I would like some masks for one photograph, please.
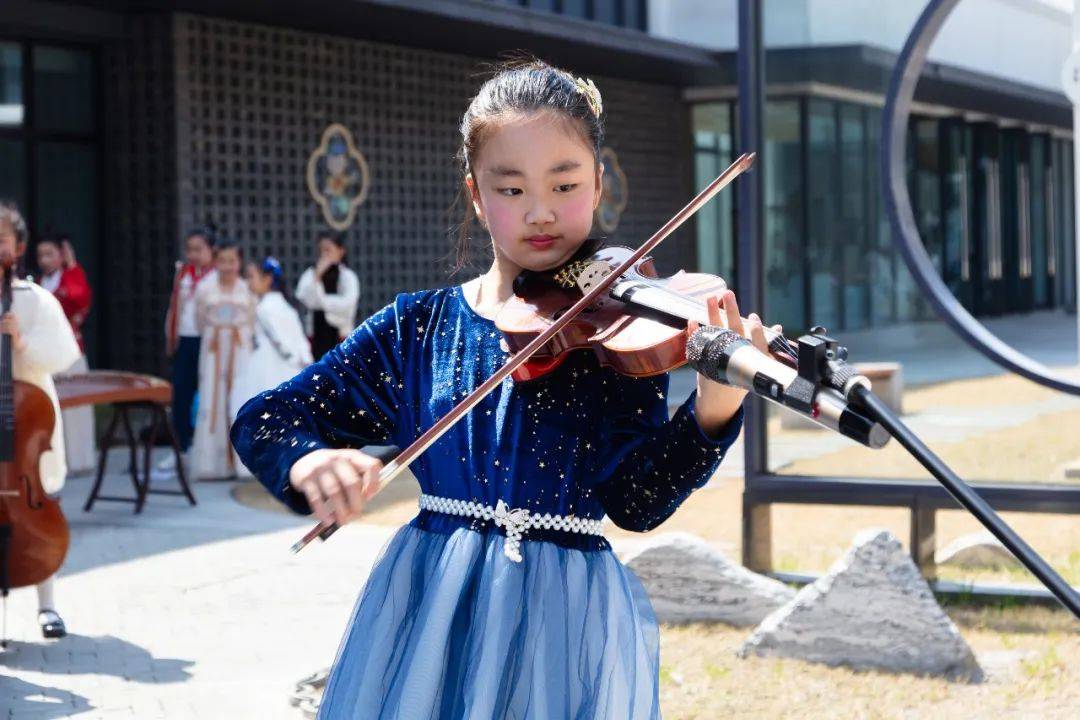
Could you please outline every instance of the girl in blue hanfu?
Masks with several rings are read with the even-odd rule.
[[[433,718],[632,720],[660,718],[658,627],[643,586],[615,557],[599,529],[605,513],[619,527],[642,531],[655,527],[710,478],[740,431],[742,392],[698,377],[697,388],[669,419],[666,374],[637,380],[601,366],[592,352],[576,352],[545,378],[525,383],[504,380],[410,466],[421,486],[420,513],[393,537],[372,570],[338,650],[319,712],[319,718]],[[546,270],[563,264],[588,238],[601,191],[602,104],[596,86],[537,60],[504,67],[481,87],[462,119],[464,187],[470,211],[490,235],[495,258],[486,273],[459,286],[403,294],[363,323],[344,342],[293,379],[245,404],[231,433],[239,455],[273,493],[295,510],[340,523],[354,518],[377,488],[380,463],[356,449],[369,444],[408,445],[507,361],[493,317],[512,292],[512,282],[523,269]],[[720,325],[721,313],[762,350],[765,345],[760,321],[741,322],[733,293],[708,300],[710,320]],[[548,518],[542,527],[529,527],[520,542],[505,535],[508,516],[520,517],[522,510]],[[466,509],[471,517],[445,512]]]

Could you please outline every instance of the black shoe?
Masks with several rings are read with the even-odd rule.
[[[44,609],[39,611],[38,618],[42,628],[43,636],[48,639],[62,638],[67,635],[66,627],[63,620],[56,611],[49,609]]]

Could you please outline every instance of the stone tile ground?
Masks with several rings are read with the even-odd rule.
[[[310,526],[306,520],[243,507],[229,496],[230,483],[196,483],[198,505],[192,509],[175,497],[151,496],[143,515],[133,516],[130,505],[100,503],[90,514],[80,510],[90,486],[87,479],[74,479],[64,488],[64,504],[72,529],[72,548],[57,586],[59,604],[71,634],[60,641],[43,641],[36,623],[36,595],[32,589],[13,590],[8,602],[10,647],[0,655],[0,718],[38,719],[53,718],[300,718],[287,700],[297,680],[330,664],[362,582],[391,530],[353,525],[296,556],[287,547]],[[124,478],[116,475],[109,480],[123,490]]]

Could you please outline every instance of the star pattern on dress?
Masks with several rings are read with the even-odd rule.
[[[499,499],[534,512],[598,519],[607,514],[618,525],[634,530],[655,528],[690,494],[709,480],[736,434],[737,427],[721,441],[709,442],[695,425],[694,408],[684,402],[669,421],[664,377],[633,379],[601,366],[590,353],[574,353],[550,376],[523,383],[507,378],[424,453],[411,467],[425,493],[493,504]],[[257,397],[238,419],[237,451],[276,493],[288,485],[273,480],[305,448],[395,443],[404,448],[499,368],[505,355],[490,322],[461,311],[451,289],[398,296],[398,301],[369,319],[334,353],[297,378]]]

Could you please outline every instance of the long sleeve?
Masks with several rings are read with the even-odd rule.
[[[204,282],[199,285],[192,300],[195,304],[195,316],[196,326],[200,335],[205,331],[208,321],[208,315],[211,298],[211,294],[215,288],[216,282]]]
[[[40,373],[50,375],[67,370],[81,355],[74,333],[58,300],[49,292],[37,286],[29,285],[23,292],[33,292],[36,301],[32,317],[19,317],[21,335],[25,344],[24,349],[16,354],[14,362]]]
[[[327,293],[321,283],[315,283],[316,290],[322,307],[326,312],[337,316],[352,317],[359,298],[360,289],[358,276],[349,269],[342,266],[339,277],[337,293]]]
[[[595,472],[600,484],[595,491],[606,513],[617,526],[630,530],[646,531],[657,526],[670,516],[691,493],[705,484],[717,469],[727,450],[739,435],[742,425],[741,408],[717,438],[709,438],[701,429],[695,414],[696,391],[692,393],[669,421],[667,407],[668,375],[638,379],[613,375],[615,380],[608,380],[609,423],[603,433],[602,447]]]
[[[322,309],[319,297],[319,290],[321,290],[321,284],[315,279],[315,273],[313,268],[308,268],[302,274],[295,289],[295,297],[309,310],[318,310]]]
[[[320,448],[357,448],[372,444],[385,444],[394,438],[394,430],[399,424],[403,390],[408,379],[403,377],[403,325],[408,309],[404,295],[399,295],[395,303],[387,306],[368,319],[343,342],[290,380],[249,400],[240,410],[231,431],[233,445],[242,461],[274,495],[297,513],[311,513],[306,499],[289,485],[289,470],[300,457]]]
[[[167,345],[170,351],[174,350],[178,334],[179,312],[179,296],[182,271],[182,264],[177,261],[172,288],[170,295],[170,300],[165,320],[165,334]]]
[[[92,301],[91,289],[81,266],[76,265],[65,270],[61,278],[61,283],[56,294],[65,314],[76,328],[82,325],[90,309]]]

